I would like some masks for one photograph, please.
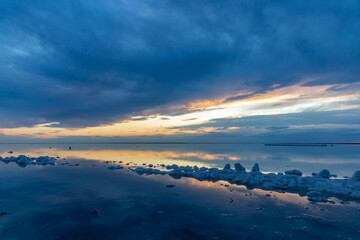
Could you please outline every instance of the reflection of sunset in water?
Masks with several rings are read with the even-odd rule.
[[[100,145],[92,144],[72,144],[72,150],[68,150],[70,144],[3,144],[0,147],[0,156],[4,157],[9,156],[17,156],[21,154],[34,157],[43,156],[50,156],[71,159],[79,159],[103,161],[123,161],[124,163],[149,164],[162,164],[169,165],[176,164],[182,166],[199,166],[222,168],[228,162],[233,169],[235,162],[239,162],[249,171],[253,167],[254,163],[258,163],[262,172],[267,173],[272,172],[276,173],[294,169],[302,171],[304,175],[309,176],[314,172],[318,172],[325,168],[341,177],[346,176],[350,176],[354,173],[354,169],[360,169],[359,154],[358,146],[341,146],[314,148],[304,147],[267,147],[260,144],[208,145],[204,144],[198,145],[194,144],[180,145],[166,145],[156,144],[150,145],[146,144],[140,145],[126,144],[104,144]],[[7,153],[13,150],[13,154]]]
[[[231,184],[225,181],[219,181],[215,182],[207,181],[200,181],[196,179],[183,177],[180,181],[196,188],[209,188],[214,189],[223,190],[224,196],[229,197],[251,198],[252,201],[260,203],[264,201],[264,197],[266,194],[270,194],[269,199],[273,199],[276,204],[280,206],[286,203],[299,204],[308,204],[309,202],[306,197],[302,197],[295,193],[284,193],[273,191],[268,191],[255,188],[250,190],[246,188],[246,186],[241,185]]]
[[[202,161],[227,160],[235,161],[240,159],[238,157],[226,154],[213,154],[202,152],[188,152],[166,151],[140,150],[125,150],[121,149],[117,150],[106,149],[102,150],[66,150],[54,148],[55,149],[39,148],[29,150],[16,152],[16,154],[22,154],[32,156],[39,156],[43,155],[58,156],[62,158],[70,158],[105,161],[122,161],[126,163],[129,162],[140,164],[145,163],[158,164],[174,164],[174,160],[176,160],[176,164],[185,165],[213,166],[208,162],[206,163]],[[2,154],[6,156],[10,154]]]

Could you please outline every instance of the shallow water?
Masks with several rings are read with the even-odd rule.
[[[104,161],[119,161],[137,163],[192,165],[214,167],[223,167],[224,164],[239,161],[247,168],[251,168],[254,162],[258,162],[262,171],[279,172],[294,168],[300,169],[307,175],[325,168],[341,176],[351,175],[355,169],[360,169],[359,146],[309,147],[265,147],[261,145],[126,145],[104,144],[99,145],[71,144],[72,150],[68,149],[69,145],[4,145],[0,146],[1,156],[7,156],[9,150],[14,151],[13,156],[24,154],[34,156],[44,155],[65,157],[71,164],[79,163],[79,166],[58,165],[52,166],[27,166],[23,168],[14,163],[7,164],[0,162],[0,211],[8,214],[0,216],[0,239],[171,239],[356,239],[360,239],[360,204],[352,201],[345,202],[335,199],[335,204],[325,203],[312,203],[296,194],[272,192],[257,189],[249,190],[242,186],[230,185],[224,182],[209,182],[186,178],[174,179],[168,176],[140,176],[126,169],[116,170],[108,170]],[[99,210],[99,217],[92,214],[93,209]],[[166,188],[172,183],[176,187]]]
[[[360,170],[360,145],[338,145],[323,147],[279,146],[265,146],[261,144],[69,144],[0,144],[0,156],[8,156],[12,155],[16,156],[22,154],[33,156],[38,156],[43,155],[64,157],[68,159],[80,159],[110,161],[122,161],[126,163],[130,162],[140,164],[144,163],[149,164],[175,164],[182,165],[214,167],[221,168],[227,163],[233,163],[238,161],[249,171],[255,162],[259,163],[261,171],[266,172],[283,172],[290,169],[298,169],[302,171],[304,175],[310,175],[314,172],[318,172],[325,168],[330,170],[330,172],[338,175],[338,177],[351,176],[355,170]],[[8,154],[9,151],[14,151],[14,154]]]

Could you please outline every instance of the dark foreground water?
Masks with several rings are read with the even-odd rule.
[[[120,161],[131,164],[170,164],[221,167],[226,163],[240,162],[247,168],[251,168],[254,162],[258,162],[262,171],[271,172],[280,172],[294,168],[302,170],[305,175],[327,168],[341,177],[351,175],[356,169],[360,169],[360,157],[359,146],[311,147],[265,147],[260,145],[72,145],[72,150],[68,150],[69,145],[0,145],[1,156],[9,156],[8,151],[14,151],[13,155],[25,154],[33,156],[47,155],[65,157],[70,164],[79,164],[79,166],[58,165],[52,166],[28,166],[23,168],[14,163],[6,164],[0,161],[0,210],[3,214],[0,218],[0,239],[191,239],[360,239],[360,204],[352,201],[342,201],[334,199],[335,203],[312,203],[296,194],[272,192],[255,189],[249,190],[242,186],[228,185],[224,182],[201,182],[190,178],[174,179],[168,176],[140,176],[126,169],[116,170],[108,170],[105,161]],[[98,211],[99,215],[93,214],[94,209]],[[167,188],[172,183],[175,187]]]

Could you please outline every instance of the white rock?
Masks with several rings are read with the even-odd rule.
[[[0,161],[2,161],[6,163],[13,162],[17,163],[18,165],[23,167],[27,165],[45,165],[49,164],[50,165],[54,165],[56,161],[56,158],[47,156],[41,156],[37,158],[33,158],[23,155],[19,155],[18,157],[10,156],[11,157],[6,157],[4,158],[0,157]]]
[[[292,170],[286,174],[278,174],[272,173],[264,174],[259,171],[258,164],[255,164],[252,172],[241,171],[225,168],[225,170],[220,170],[216,168],[208,168],[204,167],[198,168],[186,166],[187,167],[178,167],[177,164],[174,170],[172,166],[169,166],[172,171],[162,171],[157,169],[147,168],[137,168],[132,170],[140,174],[166,174],[175,178],[188,177],[194,178],[199,180],[216,181],[220,180],[227,181],[230,183],[240,184],[267,190],[279,190],[302,193],[308,193],[309,200],[312,201],[322,202],[327,201],[328,197],[340,196],[360,200],[360,182],[358,176],[360,175],[360,171],[354,175],[352,179],[328,179],[332,176],[329,171],[323,171],[317,174],[314,174],[314,177],[304,177],[300,176],[299,170]]]

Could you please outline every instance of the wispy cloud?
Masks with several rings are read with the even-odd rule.
[[[348,84],[309,86],[300,83],[295,85],[274,89],[262,94],[254,94],[245,99],[221,102],[213,101],[216,105],[199,108],[195,111],[189,108],[187,113],[176,115],[165,115],[159,114],[155,115],[132,117],[128,120],[113,124],[94,127],[70,128],[58,126],[57,122],[53,123],[39,124],[33,127],[1,128],[0,132],[5,135],[23,135],[32,137],[49,138],[69,136],[139,136],[199,134],[237,132],[241,134],[257,134],[282,130],[287,131],[314,128],[323,128],[346,127],[346,120],[340,117],[345,122],[340,126],[341,122],[334,120],[339,119],[338,115],[350,109],[359,109],[360,92],[352,90],[360,88],[359,83]],[[302,120],[295,122],[291,114],[302,114],[306,117],[306,121]],[[247,121],[252,116],[262,117],[265,121],[260,125],[256,125],[259,120]],[[336,122],[330,122],[325,117],[328,111],[332,113],[336,110],[337,114],[328,115]],[[321,121],[317,123],[312,117],[323,112]],[[235,119],[231,123],[229,119]],[[271,118],[265,116],[276,116]],[[220,121],[226,119],[228,122]]]

